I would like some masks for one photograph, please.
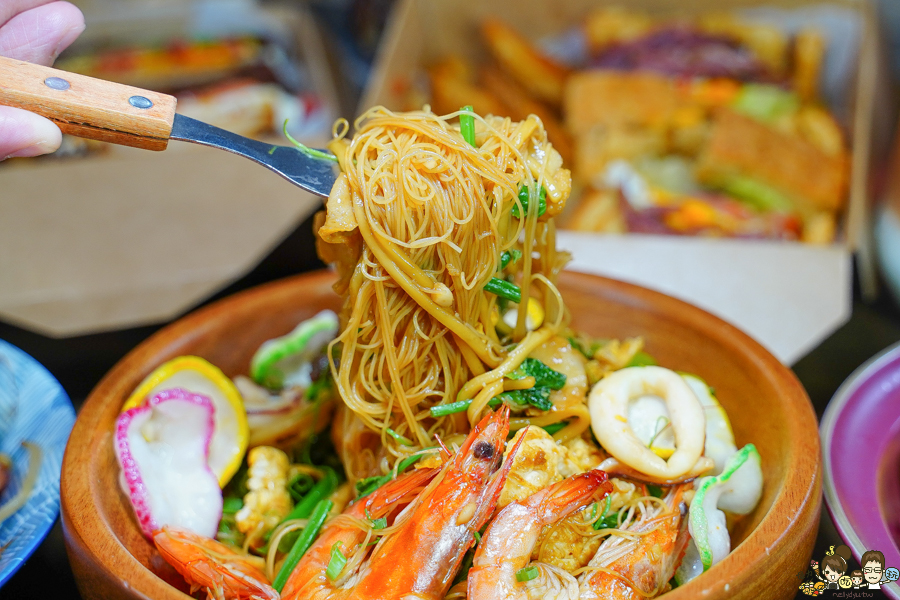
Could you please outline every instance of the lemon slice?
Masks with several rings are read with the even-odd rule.
[[[737,452],[733,431],[726,412],[712,393],[705,381],[694,375],[682,373],[683,378],[695,393],[704,409],[706,419],[704,455],[714,460],[715,464],[713,474],[718,475],[722,473],[728,460]]]
[[[248,445],[249,432],[246,414],[241,396],[231,380],[216,367],[204,359],[194,356],[182,356],[164,363],[144,379],[123,405],[122,411],[144,404],[147,398],[163,390],[178,388],[209,397],[214,407],[214,429],[209,451],[208,465],[223,488],[240,466]]]

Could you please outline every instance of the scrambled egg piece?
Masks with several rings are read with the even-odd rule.
[[[578,464],[570,459],[568,449],[564,446],[558,444],[546,431],[539,427],[529,427],[518,432],[508,444],[504,459],[508,458],[509,453],[519,440],[524,436],[509,473],[498,503],[498,510],[511,502],[523,499],[540,490],[571,475],[582,472]]]
[[[532,560],[547,563],[571,572],[587,565],[596,553],[604,538],[598,535],[589,535],[593,532],[590,523],[593,512],[593,504],[581,511],[571,515],[554,526],[544,528],[532,554]],[[613,478],[609,481],[613,484],[609,512],[615,514],[623,505],[636,498],[642,496],[641,492],[634,484],[618,478]],[[598,510],[602,512],[605,505],[605,500],[598,503]]]

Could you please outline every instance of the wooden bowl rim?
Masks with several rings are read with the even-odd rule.
[[[798,520],[818,520],[821,507],[821,455],[816,417],[806,392],[794,374],[756,341],[733,325],[702,309],[665,294],[629,283],[584,273],[565,271],[559,276],[564,286],[567,281],[605,287],[609,296],[627,298],[679,322],[686,322],[705,337],[733,347],[776,381],[784,392],[782,400],[796,417],[786,423],[789,448],[784,485],[777,492],[770,509],[757,526],[726,558],[701,577],[668,593],[668,600],[684,600],[701,595],[739,590],[760,575],[753,567],[784,542],[791,525]],[[117,363],[94,388],[80,410],[65,452],[61,480],[61,512],[67,549],[71,556],[76,549],[90,554],[91,560],[107,569],[107,575],[124,582],[134,597],[161,600],[187,600],[191,598],[168,584],[136,559],[122,544],[91,499],[94,482],[78,491],[70,482],[89,479],[90,463],[80,458],[88,456],[97,436],[106,434],[96,426],[109,388],[133,367],[143,363],[145,354],[187,335],[198,336],[219,312],[228,312],[235,305],[263,302],[267,296],[295,287],[320,285],[336,276],[328,269],[298,275],[260,285],[224,298],[181,317],[144,340]],[[804,435],[815,445],[816,453],[797,452],[796,444]]]

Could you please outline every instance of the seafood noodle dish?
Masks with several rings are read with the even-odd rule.
[[[377,106],[351,124],[339,120],[327,152],[297,148],[335,162],[341,171],[315,227],[318,254],[335,269],[340,311],[325,310],[256,348],[246,374],[226,374],[199,356],[179,356],[159,366],[131,393],[116,421],[113,446],[121,469],[120,484],[138,525],[162,559],[152,563],[160,576],[202,599],[396,599],[654,598],[701,576],[732,551],[731,530],[760,500],[763,484],[760,456],[752,443],[738,449],[727,414],[701,373],[676,372],[657,363],[640,338],[598,339],[575,330],[556,282],[570,255],[556,247],[555,221],[570,195],[571,176],[537,116],[519,120],[474,113],[469,106],[441,117],[428,110],[397,114]]]

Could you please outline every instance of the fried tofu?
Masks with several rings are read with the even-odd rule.
[[[794,200],[798,209],[807,213],[819,210],[837,211],[845,201],[848,173],[848,162],[845,155],[830,156],[802,138],[778,132],[766,125],[727,109],[716,111],[708,145],[701,154],[697,169],[698,180],[707,185],[720,186],[731,177],[740,176],[755,179],[778,190]]]
[[[483,22],[481,29],[482,36],[491,54],[504,71],[514,79],[535,98],[558,107],[562,100],[565,81],[568,75],[568,70],[542,54],[522,35],[498,19],[488,19]]]

